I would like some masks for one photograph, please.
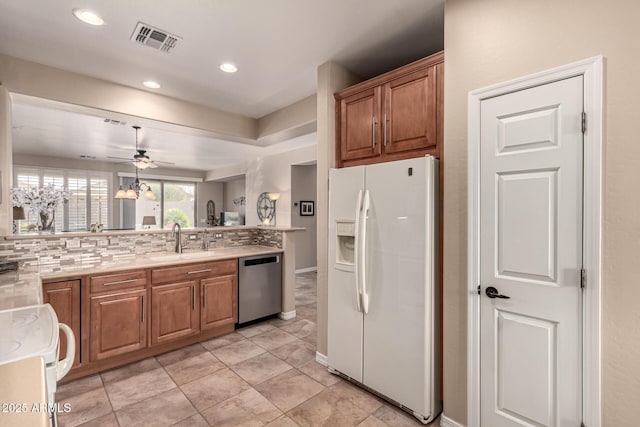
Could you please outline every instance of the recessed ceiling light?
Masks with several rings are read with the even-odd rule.
[[[73,9],[73,13],[75,17],[84,22],[91,25],[98,26],[104,25],[104,20],[98,15],[94,12],[90,10],[86,9]]]
[[[225,72],[230,73],[234,73],[238,71],[238,67],[233,64],[229,63],[223,63],[219,65],[219,69]]]
[[[143,81],[142,83],[145,87],[153,89],[157,89],[161,87],[160,84],[154,81],[153,81],[147,80],[149,81]]]

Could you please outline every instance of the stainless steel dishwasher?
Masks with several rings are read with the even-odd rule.
[[[238,323],[242,324],[281,312],[281,298],[282,294],[281,273],[281,257],[279,253],[275,255],[264,255],[239,258],[238,279]]]

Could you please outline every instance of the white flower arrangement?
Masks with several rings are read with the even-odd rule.
[[[61,204],[69,200],[71,193],[65,189],[56,189],[50,185],[46,185],[40,188],[24,187],[11,188],[12,200],[13,206],[22,207],[28,207],[29,211],[36,215],[45,216],[53,215],[57,207]]]

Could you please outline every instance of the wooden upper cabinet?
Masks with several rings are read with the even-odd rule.
[[[81,343],[80,326],[80,280],[74,280],[61,282],[43,284],[43,297],[44,303],[50,304],[54,310],[60,323],[64,323],[72,329],[75,337],[75,347],[76,351],[73,366],[75,367],[79,365],[81,361],[80,356]],[[66,349],[67,343],[65,334],[61,332],[60,337],[59,346],[60,350],[59,355],[59,360],[66,358]]]
[[[387,124],[383,126],[384,138],[384,153],[394,153],[422,149],[435,148],[437,144],[436,137],[436,106],[435,67],[430,67],[396,79],[384,85],[385,112],[383,117]]]
[[[348,88],[336,93],[336,167],[341,167],[376,163],[430,155],[441,157],[442,122],[442,105],[443,65],[444,53],[441,52]]]
[[[200,281],[202,302],[201,313],[201,329],[204,330],[238,322],[238,302],[237,297],[238,293],[237,276],[233,275],[204,279]]]
[[[120,292],[119,293],[90,296],[90,360],[95,361],[141,349],[147,347],[147,329],[148,309],[147,292],[145,288],[140,290]]]
[[[342,159],[349,160],[368,158],[379,156],[381,151],[379,124],[381,120],[380,108],[381,104],[381,87],[374,87],[341,99],[338,120],[345,125],[340,127],[341,153]]]
[[[179,283],[154,286],[151,289],[151,345],[159,344],[198,333],[200,330],[199,303],[197,295],[197,281],[189,281]]]

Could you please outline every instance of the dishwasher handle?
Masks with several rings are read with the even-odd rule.
[[[276,255],[278,256],[271,256],[253,259],[244,260],[242,264],[246,267],[265,264],[275,263],[279,263],[280,261],[280,256]]]

